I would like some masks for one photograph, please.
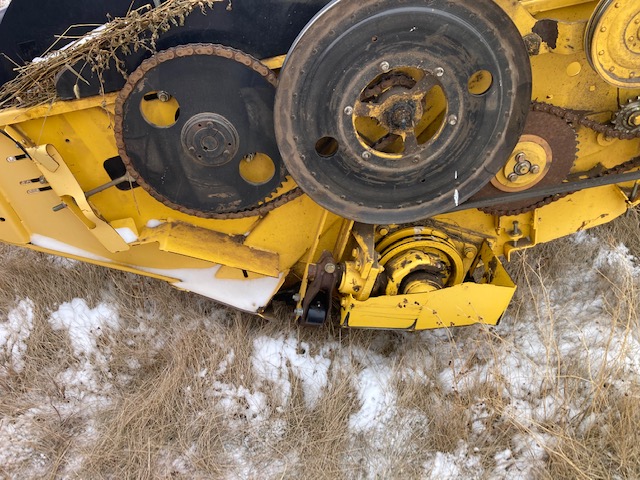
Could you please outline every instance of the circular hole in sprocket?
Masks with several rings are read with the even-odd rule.
[[[176,98],[166,92],[153,91],[144,95],[140,103],[140,111],[146,122],[155,127],[160,128],[166,128],[175,124],[179,117],[180,106]]]
[[[240,162],[239,167],[239,173],[243,180],[252,185],[262,185],[267,183],[274,177],[276,170],[273,160],[266,154],[260,152],[246,155]]]

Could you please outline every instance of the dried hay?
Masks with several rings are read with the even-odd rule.
[[[114,60],[115,68],[126,77],[123,60],[117,55],[144,50],[155,52],[156,42],[160,35],[174,26],[184,25],[185,18],[195,9],[199,7],[204,15],[207,8],[213,8],[214,4],[226,0],[169,0],[152,9],[149,5],[128,12],[126,16],[115,18],[99,29],[93,31],[56,51],[48,53],[43,57],[22,66],[16,65],[17,77],[0,87],[0,107],[28,107],[54,101],[56,97],[55,78],[62,70],[83,62],[100,78],[105,69],[109,68],[111,60]],[[67,39],[74,38],[68,34],[75,26],[71,26],[58,39]],[[227,9],[231,8],[231,0],[228,0]],[[76,71],[79,81],[83,81]]]

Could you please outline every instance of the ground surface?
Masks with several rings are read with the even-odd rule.
[[[0,475],[9,478],[302,478],[431,478],[435,479],[570,478],[640,478],[639,346],[635,291],[640,281],[638,219],[633,216],[597,233],[582,233],[519,257],[511,266],[520,289],[502,324],[413,334],[300,329],[287,321],[268,323],[228,310],[195,295],[175,291],[163,283],[4,246],[0,271]]]

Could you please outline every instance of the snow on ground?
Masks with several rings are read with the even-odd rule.
[[[615,388],[621,391],[640,380],[640,342],[625,323],[625,311],[614,302],[615,288],[602,279],[610,274],[634,284],[640,279],[640,267],[624,246],[598,246],[593,265],[570,265],[553,286],[531,285],[530,295],[538,299],[516,317],[507,315],[498,327],[470,327],[467,334],[443,330],[412,334],[376,332],[370,349],[337,340],[301,341],[295,330],[254,337],[251,347],[251,376],[230,381],[227,373],[237,359],[236,351],[229,348],[215,368],[202,368],[193,377],[207,385],[206,397],[225,418],[230,429],[258,428],[266,443],[275,443],[285,435],[287,427],[282,417],[298,388],[308,411],[316,410],[340,372],[354,370],[349,381],[360,407],[348,415],[348,435],[362,447],[356,451],[335,451],[336,462],[363,467],[357,477],[382,478],[388,472],[395,452],[428,434],[432,424],[431,411],[408,406],[402,384],[418,385],[422,392],[438,391],[440,395],[471,394],[481,386],[489,384],[506,403],[500,411],[480,397],[463,413],[470,426],[469,436],[450,451],[431,451],[423,456],[420,477],[434,479],[483,478],[534,478],[557,440],[546,427],[576,415],[593,392],[588,381],[602,375],[608,365],[620,365]],[[139,312],[138,323],[122,328],[118,308],[103,302],[92,309],[84,299],[77,298],[61,305],[47,316],[50,328],[66,337],[75,360],[61,368],[55,380],[64,393],[64,402],[32,408],[12,418],[0,419],[0,462],[7,470],[28,460],[43,469],[46,463],[32,447],[34,421],[45,411],[82,411],[87,420],[83,434],[87,442],[93,441],[94,416],[110,404],[114,377],[107,366],[114,356],[107,338],[119,332],[132,345],[143,336],[159,349],[169,340],[155,331],[153,312]],[[25,365],[26,342],[33,332],[34,303],[25,297],[0,320],[0,358],[5,371],[21,372]],[[254,463],[254,444],[228,445],[228,452],[235,463],[229,470],[228,478],[252,478],[259,472],[262,478],[281,478],[300,458],[300,451],[293,450],[268,465]],[[519,426],[506,447],[494,455],[489,466],[476,445],[491,439],[496,422]],[[553,387],[569,363],[576,364],[586,373],[581,395],[567,395],[567,391]],[[172,471],[188,476],[196,472],[189,460],[196,446],[166,460]],[[71,475],[82,466],[82,458],[67,459],[66,471]],[[576,245],[598,241],[584,232],[572,238]],[[584,428],[597,424],[598,418],[592,415],[583,417]],[[125,359],[132,371],[140,367],[136,359]],[[395,345],[392,354],[385,354],[383,346]],[[210,320],[212,330],[217,329],[215,313]]]

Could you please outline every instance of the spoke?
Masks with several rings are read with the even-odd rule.
[[[414,86],[410,91],[411,97],[417,100],[421,100],[428,92],[432,88],[438,84],[434,76],[430,74],[425,74],[423,78],[417,82]]]
[[[372,149],[380,151],[384,151],[398,139],[398,135],[389,133],[384,136],[371,145]]]
[[[418,152],[419,148],[418,142],[414,132],[406,133],[403,138],[404,142],[404,150],[403,155],[411,155]]]
[[[355,106],[354,110],[354,114],[359,117],[369,117],[376,118],[379,114],[380,109],[380,105],[372,103],[358,102]]]

